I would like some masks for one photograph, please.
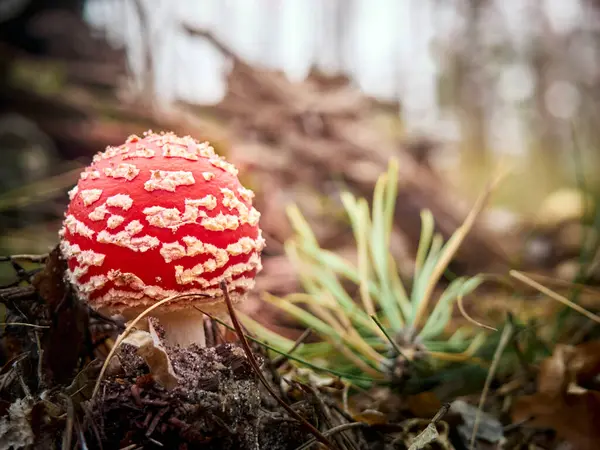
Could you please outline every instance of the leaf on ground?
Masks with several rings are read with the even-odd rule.
[[[388,421],[387,416],[381,412],[371,409],[367,409],[355,415],[354,414],[353,419],[358,422],[362,422],[366,423],[370,425],[381,424],[386,424]]]
[[[417,394],[408,396],[406,399],[409,411],[415,416],[421,418],[429,418],[435,416],[442,406],[442,403],[435,393],[430,391],[426,391]]]
[[[435,425],[436,424],[429,424],[424,431],[420,433],[410,446],[408,450],[419,450],[425,448],[429,444],[434,441],[439,437],[439,434]]]
[[[462,400],[455,400],[450,407],[450,413],[458,414],[462,420],[461,424],[457,426],[458,433],[465,447],[468,447],[475,426],[478,408]],[[477,428],[476,439],[485,441],[491,444],[501,445],[504,440],[504,432],[502,423],[494,416],[484,411],[480,411],[478,424]]]
[[[440,421],[436,423],[431,422],[428,420],[415,418],[406,420],[402,424],[404,430],[400,438],[402,443],[395,441],[395,448],[408,448],[408,450],[418,450],[430,448],[434,448],[444,450],[455,450],[448,438],[449,429],[448,425],[445,421]]]
[[[593,383],[600,373],[600,342],[588,342],[577,346],[557,345],[552,355],[541,363],[537,381],[538,392],[532,395],[523,396],[517,399],[512,411],[512,420],[516,423],[530,419],[527,425],[554,429],[559,437],[571,443],[574,450],[590,450],[598,448],[600,440],[600,390],[583,387]]]
[[[179,380],[172,367],[171,362],[151,321],[148,321],[148,325],[149,331],[137,330],[130,333],[122,342],[138,347],[137,353],[143,358],[150,369],[151,374],[155,380],[167,389],[172,389],[178,384]]]

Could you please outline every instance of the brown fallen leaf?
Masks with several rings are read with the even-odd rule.
[[[367,409],[353,416],[354,420],[366,423],[370,425],[379,424],[384,424],[388,423],[388,419],[386,415],[376,410],[371,409]]]
[[[538,392],[532,395],[522,396],[516,400],[511,413],[513,422],[518,423],[529,419],[528,426],[554,429],[559,437],[571,443],[573,450],[592,450],[598,448],[600,439],[600,391],[581,387],[593,381],[600,373],[600,342],[591,342],[575,346],[557,345],[552,355],[541,363],[537,381]]]
[[[150,373],[155,380],[169,390],[177,386],[179,380],[174,371],[167,353],[162,344],[160,338],[151,321],[148,321],[148,325],[149,331],[137,330],[130,333],[122,342],[138,347],[137,353],[143,358],[150,369]]]
[[[430,391],[426,391],[421,393],[409,396],[406,399],[408,408],[412,414],[419,418],[432,418],[439,411],[442,406],[442,403],[436,395],[436,394]]]

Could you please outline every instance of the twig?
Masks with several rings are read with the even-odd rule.
[[[227,289],[227,285],[225,281],[221,281],[220,286],[223,292],[225,300],[233,325],[244,350],[253,369],[261,382],[277,402],[309,432],[315,437],[315,442],[318,441],[325,445],[328,449],[334,449],[332,443],[317,429],[297,413],[277,395],[264,377],[250,347],[233,307],[233,305]]]
[[[503,427],[503,433],[506,434],[511,432],[527,424],[528,422],[532,421],[533,418],[529,417],[518,422],[509,424]]]
[[[208,30],[197,28],[187,24],[183,24],[184,30],[190,35],[203,38],[209,42],[224,56],[232,60],[246,71],[247,75],[254,81],[258,89],[263,90],[269,94],[279,102],[285,104],[288,96],[286,92],[274,82],[272,78],[263,75],[241,58],[232,48],[228,46]]]
[[[492,381],[500,362],[501,356],[513,335],[514,326],[512,320],[512,316],[509,315],[507,322],[504,327],[489,370],[485,381],[483,390],[479,401],[470,442],[469,450],[474,450],[475,441],[479,425],[480,417],[483,407],[485,401]]]
[[[15,371],[17,378],[24,393],[26,398],[31,399],[33,398],[29,389],[23,378],[23,377],[18,369],[15,369]]]
[[[600,316],[596,315],[577,304],[571,301],[565,297],[549,289],[520,272],[512,269],[509,274],[520,281],[536,289],[542,293],[563,304],[573,309],[581,314],[598,323],[600,323]]]
[[[96,439],[99,449],[103,450],[102,440],[100,436],[100,432],[89,410],[87,405],[85,403],[81,403],[80,405],[84,413],[85,418],[84,419],[84,424],[88,423]]]
[[[36,343],[38,351],[37,371],[38,381],[38,389],[40,390],[44,387],[43,374],[43,357],[44,351],[41,345],[40,337],[38,332],[35,332]]]
[[[205,39],[213,45],[220,52],[225,56],[232,59],[236,61],[241,61],[241,58],[228,46],[220,40],[214,36],[214,34],[207,30],[199,28],[197,28],[187,24],[183,24],[183,28],[188,34]]]
[[[167,412],[170,408],[169,406],[166,406],[158,412],[150,424],[149,428],[148,429],[145,434],[145,435],[148,439],[153,433],[161,419]]]
[[[27,323],[19,322],[1,322],[0,325],[5,326],[19,326],[30,327],[38,329],[46,329],[50,328],[49,326],[45,326]]]
[[[302,334],[295,342],[287,353],[290,354],[297,350],[300,345],[309,337],[312,332],[311,328],[307,328]],[[281,355],[272,360],[273,367],[278,368],[288,359],[287,356]]]
[[[295,382],[305,390],[307,390],[312,394],[314,401],[316,401],[320,408],[322,416],[324,417],[324,424],[331,429],[334,429],[333,418],[328,409],[327,405],[325,401],[319,394],[316,388],[307,384],[299,382]],[[347,436],[343,435],[335,437],[336,442],[341,445],[345,447],[352,446],[352,448],[356,448],[352,442],[348,440]],[[345,441],[344,443],[340,443],[339,438]],[[357,421],[351,420],[350,423],[353,423]]]
[[[13,304],[11,306],[12,309],[17,309],[20,314],[24,317],[26,317],[22,312],[18,310],[18,306],[13,302],[26,299],[29,301],[31,296],[35,294],[35,289],[32,285],[26,286],[19,286],[21,280],[17,280],[15,283],[11,283],[8,285],[0,287],[0,303],[6,303],[12,300]]]
[[[148,438],[149,441],[158,446],[163,447],[164,447],[164,444],[163,444],[155,439],[151,438]]]
[[[63,395],[67,403],[67,419],[65,429],[63,433],[62,446],[63,449],[70,449],[71,447],[72,438],[74,422],[75,415],[75,411],[73,403],[70,397],[66,395]]]
[[[344,411],[343,406],[339,405],[339,402],[327,397],[326,398],[325,396],[324,401],[328,407],[334,410],[347,421],[352,423],[357,421],[352,416],[349,411]]]
[[[168,405],[168,402],[160,400],[153,399],[149,399],[143,398],[145,399],[141,399],[141,403],[143,404],[155,406],[161,406],[163,407]]]
[[[0,366],[0,375],[2,375],[6,373],[10,370],[12,369],[16,369],[16,365],[22,360],[29,356],[30,352],[26,351],[9,359],[1,368]]]
[[[367,427],[369,424],[362,422],[354,422],[340,425],[329,430],[323,433],[326,436],[330,436],[337,433],[342,432],[346,430],[354,428]],[[314,437],[310,440],[295,449],[296,450],[306,450],[318,442]]]
[[[80,393],[89,386],[88,385],[86,382],[85,384],[78,389],[69,396],[72,398],[76,396],[76,395]]]
[[[21,362],[25,359],[20,357],[12,363],[12,366],[15,374],[18,380],[26,398],[28,399],[32,399],[33,397],[26,383],[21,374],[20,367]],[[28,351],[27,354],[29,353]]]
[[[343,412],[346,414],[350,414],[349,411],[349,404],[348,399],[349,395],[350,385],[349,383],[344,383],[342,398]]]
[[[450,403],[445,403],[436,414],[431,421],[431,424],[437,425],[437,424],[445,415],[448,411],[450,407]]]

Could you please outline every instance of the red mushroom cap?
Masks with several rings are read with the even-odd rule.
[[[188,136],[181,138],[172,133],[157,134],[147,131],[143,138],[133,135],[121,146],[108,148],[94,157],[93,162],[81,175],[78,183],[69,194],[71,200],[60,232],[62,253],[68,264],[68,278],[80,296],[96,309],[117,312],[133,309],[143,309],[164,298],[180,293],[196,293],[210,296],[181,299],[168,303],[164,310],[180,309],[192,303],[205,305],[222,301],[221,280],[227,281],[234,302],[254,286],[254,277],[262,269],[260,255],[265,243],[258,224],[260,215],[252,205],[253,192],[240,185],[235,167],[216,154],[213,148]]]

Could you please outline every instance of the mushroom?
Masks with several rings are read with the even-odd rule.
[[[188,136],[180,137],[170,132],[158,134],[148,131],[141,137],[131,135],[122,146],[110,147],[94,156],[92,164],[83,171],[77,184],[69,193],[70,201],[59,235],[61,253],[68,263],[67,278],[80,298],[96,310],[110,315],[121,314],[128,320],[162,299],[178,294],[199,294],[174,300],[152,311],[165,330],[165,341],[172,345],[187,346],[194,343],[205,347],[203,314],[194,307],[222,317],[227,311],[220,283],[225,280],[233,303],[241,301],[254,286],[256,274],[262,269],[260,256],[265,244],[259,225],[260,214],[252,205],[253,192],[240,184],[237,169],[216,153],[208,143],[202,143]]]

